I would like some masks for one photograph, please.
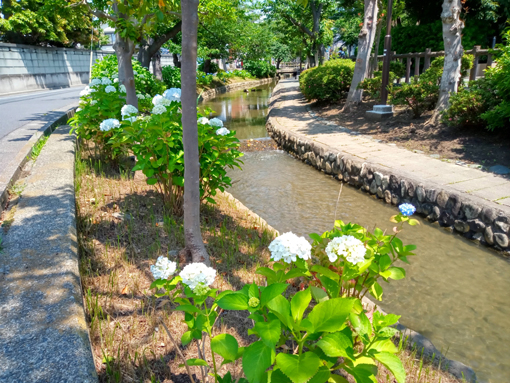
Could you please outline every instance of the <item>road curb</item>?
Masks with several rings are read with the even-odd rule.
[[[4,171],[0,176],[0,214],[2,213],[8,200],[9,196],[8,189],[20,178],[23,168],[31,156],[34,146],[40,141],[42,137],[51,134],[57,127],[66,123],[73,116],[78,105],[78,102],[71,107],[67,106],[56,110],[57,112],[61,112],[61,115],[53,120],[42,125],[38,132],[33,135],[21,149],[13,160],[9,163]]]

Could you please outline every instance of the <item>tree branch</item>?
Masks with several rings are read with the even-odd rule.
[[[303,32],[313,38],[314,38],[314,34],[305,26],[301,23],[296,20],[292,17],[286,14],[283,14],[282,16],[287,19],[294,25],[297,27]]]
[[[153,44],[150,45],[149,50],[149,54],[151,57],[160,49],[162,45],[175,36],[181,31],[182,21],[179,21],[176,25],[167,32],[155,40]]]
[[[84,5],[88,8],[89,12],[93,14],[95,16],[101,19],[107,19],[112,21],[115,22],[118,20],[116,17],[109,15],[101,11],[93,10],[87,0],[83,0],[80,2],[74,3],[68,6],[72,8],[80,5]]]

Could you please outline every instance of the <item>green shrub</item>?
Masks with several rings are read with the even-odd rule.
[[[403,62],[395,61],[391,61],[390,64],[390,72],[394,73],[395,78],[401,78],[405,76],[406,68],[405,64]],[[382,73],[383,67],[383,61],[379,61],[378,64],[378,68],[381,73]]]
[[[420,117],[423,113],[429,110],[433,110],[438,101],[441,78],[443,73],[444,57],[438,57],[432,62],[430,67],[422,74],[411,79],[410,85],[406,83],[399,87],[392,87],[390,91],[392,103],[396,105],[403,105],[407,106],[412,110],[414,119]],[[461,71],[463,73],[471,67],[473,62],[473,56],[469,55],[462,56]]]
[[[208,74],[213,74],[218,72],[219,70],[219,65],[215,62],[210,61],[209,70]],[[198,65],[198,70],[202,72],[205,72],[205,62],[203,62]]]
[[[360,83],[357,87],[364,90],[364,95],[368,96],[372,99],[379,99],[382,87],[382,72],[374,72],[374,78],[367,78]],[[390,86],[397,77],[393,72],[390,72],[390,76],[389,81]]]
[[[331,60],[320,66],[309,69],[303,72],[300,76],[300,89],[303,94],[308,100],[329,101],[336,101],[342,98],[349,89],[353,76],[355,63],[350,60],[340,59],[336,60]]]
[[[493,130],[497,128],[510,127],[510,29],[504,34],[505,45],[501,47],[501,51],[496,60],[497,64],[495,68],[491,68],[487,69],[486,74],[488,81],[490,81],[494,90],[495,99],[494,101],[496,105],[481,116],[487,122],[489,130]]]
[[[211,84],[213,82],[214,78],[215,77],[211,74],[207,74],[203,72],[199,71],[197,71],[197,85],[203,85],[207,86]]]
[[[148,94],[152,97],[163,92],[166,88],[165,84],[161,81],[156,79],[148,69],[143,67],[137,60],[133,59],[132,63],[135,76],[135,87],[137,92],[145,95]],[[111,78],[118,77],[118,63],[116,55],[112,54],[105,57],[94,65],[92,69],[92,78],[100,78],[105,76]]]
[[[244,70],[251,74],[253,76],[257,78],[268,78],[276,76],[276,67],[272,65],[266,61],[261,60],[259,61],[248,61],[244,63]]]
[[[462,87],[456,94],[452,94],[450,98],[450,104],[448,109],[442,113],[442,122],[450,126],[467,127],[482,126],[486,126],[487,122],[482,117],[483,114],[492,110],[498,105],[498,98],[494,90],[492,82],[489,78],[483,78],[469,82],[469,87]]]
[[[169,66],[164,66],[162,69],[162,73],[163,81],[168,88],[180,88],[181,86],[181,72],[180,68],[174,66],[168,65]]]

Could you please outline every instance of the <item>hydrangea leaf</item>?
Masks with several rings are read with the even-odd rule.
[[[216,301],[219,307],[225,310],[246,310],[249,308],[248,301],[248,297],[241,293],[232,293],[224,296]]]
[[[283,353],[278,354],[276,358],[276,363],[278,367],[285,375],[291,379],[293,383],[306,383],[316,374],[321,364],[320,358],[315,354],[311,352],[307,352],[300,355],[291,355]]]
[[[341,330],[354,304],[355,299],[349,298],[335,298],[320,303],[314,307],[314,308],[307,318],[312,324],[314,328],[314,332],[335,332]]]
[[[281,325],[279,320],[273,320],[269,322],[260,322],[256,323],[254,328],[265,344],[271,347],[275,347],[278,342],[280,338],[281,332]]]
[[[228,334],[221,334],[214,337],[211,341],[211,347],[212,351],[213,351],[221,356],[225,359],[230,360],[235,360],[237,356],[239,346],[237,341],[232,335]]]
[[[290,328],[293,328],[293,322],[291,316],[291,310],[289,302],[282,295],[278,295],[267,304],[267,306],[280,320],[284,325]]]
[[[298,292],[293,296],[291,302],[291,311],[293,318],[295,322],[300,322],[306,309],[310,303],[311,299],[311,293],[309,287],[308,289]]]
[[[267,305],[270,301],[276,297],[281,295],[287,288],[289,284],[281,283],[275,283],[273,284],[268,286],[262,291],[261,298],[261,307],[263,307]]]
[[[271,366],[274,353],[274,349],[268,346],[261,341],[257,341],[249,346],[244,351],[242,362],[243,371],[250,383],[266,383],[267,379],[267,375],[266,370]]]
[[[317,344],[324,352],[327,356],[332,357],[345,357],[350,359],[354,359],[354,353],[352,340],[343,333],[341,332],[325,335]]]
[[[376,366],[371,364],[359,364],[354,367],[344,367],[345,370],[354,377],[357,383],[377,383],[377,374],[378,370]]]
[[[405,383],[406,377],[406,373],[401,361],[398,357],[390,353],[386,352],[383,352],[375,354],[376,361],[377,360],[392,372],[396,379],[398,383]]]

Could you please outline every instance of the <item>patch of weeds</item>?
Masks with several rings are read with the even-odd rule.
[[[10,190],[9,188],[9,192],[12,196],[13,195],[20,197],[26,187],[26,183],[22,182],[18,182],[11,186]]]
[[[31,153],[30,158],[31,160],[35,161],[40,154],[42,150],[42,149],[48,140],[49,139],[49,135],[44,135],[44,136],[39,139],[39,140],[34,146]]]

